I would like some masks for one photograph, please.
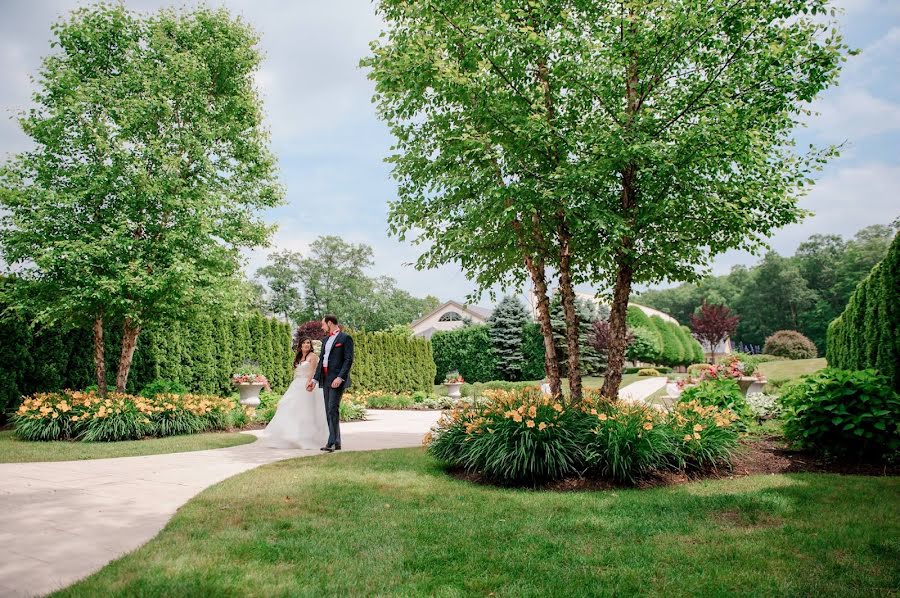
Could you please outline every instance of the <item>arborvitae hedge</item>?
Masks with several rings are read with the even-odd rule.
[[[468,325],[451,331],[436,332],[431,339],[436,368],[435,383],[439,384],[443,382],[447,373],[454,370],[458,371],[467,383],[501,380],[498,368],[498,363],[489,332],[489,325]]]
[[[165,326],[147,328],[141,333],[129,377],[127,391],[135,393],[154,380],[161,379],[180,383],[193,392],[229,394],[234,390],[229,380],[235,369],[247,361],[257,362],[275,390],[284,390],[292,377],[291,368],[293,357],[289,349],[292,330],[289,325],[257,316],[238,318],[199,316],[189,322],[175,322]],[[3,364],[3,374],[0,378],[0,416],[18,403],[21,396],[36,392],[86,388],[95,384],[91,333],[88,329],[62,330],[57,328],[31,327],[27,321],[15,315],[0,317],[0,358]],[[121,325],[111,325],[105,330],[108,385],[114,383],[119,353]],[[254,343],[249,342],[249,322],[254,325],[258,337]],[[235,329],[246,341],[234,343],[233,336]]]
[[[885,259],[874,267],[866,279],[861,282],[851,296],[843,313],[829,324],[827,336],[827,360],[832,367],[851,370],[873,368],[890,378],[895,389],[900,390],[900,233],[895,238]]]
[[[436,374],[435,362],[433,358],[431,342],[426,339],[400,336],[381,332],[350,332],[354,341],[355,357],[351,374],[352,389],[398,392],[432,391]]]

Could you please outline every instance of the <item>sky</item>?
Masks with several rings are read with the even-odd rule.
[[[393,276],[400,287],[417,296],[434,295],[443,300],[461,300],[475,288],[456,266],[421,272],[410,266],[419,253],[416,247],[388,236],[386,221],[389,201],[395,199],[396,185],[384,160],[393,141],[385,125],[378,120],[371,100],[373,85],[358,64],[382,26],[370,0],[223,0],[206,2],[212,6],[223,5],[252,24],[260,34],[264,59],[258,80],[287,203],[266,213],[266,220],[279,226],[271,248],[248,254],[247,272],[252,273],[265,262],[267,253],[281,248],[304,252],[317,236],[334,233],[353,243],[367,243],[374,248],[376,264],[371,273]],[[829,163],[800,205],[816,214],[802,223],[782,229],[770,239],[770,247],[788,256],[812,233],[833,233],[849,237],[868,224],[888,224],[900,215],[900,0],[839,0],[846,13],[840,18],[847,43],[863,52],[846,63],[838,86],[827,91],[812,107],[821,113],[795,134],[799,145],[845,143],[841,157]],[[30,146],[14,119],[16,112],[28,107],[33,89],[30,77],[37,72],[42,57],[50,53],[50,24],[71,10],[86,3],[72,0],[0,0],[0,159]],[[738,251],[717,257],[712,272],[724,275],[735,264],[753,264],[758,258]],[[127,7],[142,11],[194,3],[150,0],[127,0]],[[491,303],[485,295],[480,304]]]

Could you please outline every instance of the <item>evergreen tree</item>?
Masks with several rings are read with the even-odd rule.
[[[502,379],[510,381],[521,380],[524,358],[522,347],[524,327],[528,320],[528,315],[524,306],[517,298],[507,295],[496,307],[488,321],[491,340],[498,360],[498,371]]]
[[[593,323],[599,319],[595,303],[582,299],[577,299],[575,304],[578,321],[581,368],[584,375],[593,376],[602,374],[605,367],[605,360],[593,346],[590,339],[594,336]],[[555,342],[560,361],[560,366],[565,376],[568,360],[567,343],[565,335],[565,322],[563,305],[557,293],[551,305],[551,320],[553,327]]]

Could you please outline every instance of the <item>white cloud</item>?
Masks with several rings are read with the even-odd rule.
[[[819,114],[811,119],[810,129],[819,136],[833,141],[846,139],[852,143],[857,142],[867,137],[900,129],[900,103],[872,96],[867,89],[855,88],[824,98],[813,107]]]

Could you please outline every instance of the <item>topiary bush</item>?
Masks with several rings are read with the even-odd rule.
[[[637,371],[637,375],[641,377],[656,377],[661,375],[657,369],[651,368],[644,368]]]
[[[766,338],[764,346],[763,353],[770,355],[792,359],[809,359],[816,358],[818,354],[815,344],[811,340],[801,333],[793,330],[782,330],[774,333],[770,336]]]
[[[900,449],[900,395],[892,389],[889,378],[879,375],[873,370],[851,371],[827,368],[794,384],[781,396],[785,436],[800,446],[822,452],[848,456],[882,458],[895,456]]]

